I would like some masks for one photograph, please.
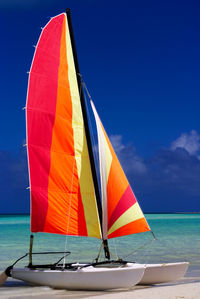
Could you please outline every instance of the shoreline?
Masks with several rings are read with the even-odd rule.
[[[120,298],[147,299],[174,299],[178,298],[187,299],[200,299],[200,277],[198,276],[196,277],[184,277],[178,281],[167,283],[147,286],[143,286],[137,285],[129,289],[120,289],[105,291],[92,291],[53,289],[49,287],[41,286],[31,286],[21,281],[12,278],[8,278],[7,282],[2,286],[0,288],[1,299],[24,298],[22,299],[30,298],[47,299],[55,298],[59,299],[64,298],[72,298],[76,299],[85,298],[96,299],[100,297],[105,298],[116,299]]]

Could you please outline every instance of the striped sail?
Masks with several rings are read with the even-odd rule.
[[[101,184],[103,217],[103,227],[102,231],[103,239],[107,239],[121,236],[149,231],[150,228],[136,199],[134,194],[124,173],[116,155],[105,131],[92,101],[91,103],[94,114],[97,127],[99,151],[100,171]]]
[[[29,168],[31,195],[31,232],[43,232],[101,238],[101,232],[92,177],[85,132],[73,55],[67,18],[65,14],[60,14],[50,20],[43,30],[37,45],[30,72],[26,108],[27,136]]]

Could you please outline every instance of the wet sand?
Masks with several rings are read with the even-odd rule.
[[[30,286],[20,281],[10,278],[7,281],[4,286],[0,287],[0,299],[12,299],[21,298],[26,299],[30,298],[47,299],[58,298],[56,299],[71,298],[75,299],[80,298],[87,298],[94,299],[101,298],[116,299],[120,298],[127,299],[125,298],[142,299],[196,299],[200,299],[200,277],[184,277],[184,278],[176,282],[156,285],[152,286],[136,286],[128,290],[126,289],[122,289],[106,291],[82,291],[58,290],[47,287]]]

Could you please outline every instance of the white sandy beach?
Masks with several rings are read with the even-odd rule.
[[[185,278],[174,283],[163,284],[152,286],[136,286],[128,290],[121,290],[123,289],[102,292],[104,291],[78,291],[58,290],[52,289],[48,287],[32,287],[13,279],[9,278],[7,282],[4,286],[0,287],[0,299],[10,299],[21,298],[25,299],[32,298],[44,299],[59,298],[57,299],[66,298],[71,298],[75,299],[80,298],[88,298],[93,299],[102,298],[115,299],[121,298],[126,299],[130,298],[135,299],[188,299],[200,299],[200,277],[185,277]]]

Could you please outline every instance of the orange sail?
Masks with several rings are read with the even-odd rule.
[[[92,108],[94,113],[97,127],[98,135],[99,152],[100,170],[103,217],[103,226],[102,230],[103,239],[107,239],[131,234],[144,232],[151,230],[146,220],[138,203],[126,177],[116,155],[105,131],[92,101],[91,102]]]
[[[101,232],[89,157],[79,92],[72,48],[68,22],[66,14],[61,14],[52,18],[42,31],[39,41],[37,45],[30,72],[29,81],[26,110],[28,155],[31,195],[31,231],[94,237],[101,238]]]

